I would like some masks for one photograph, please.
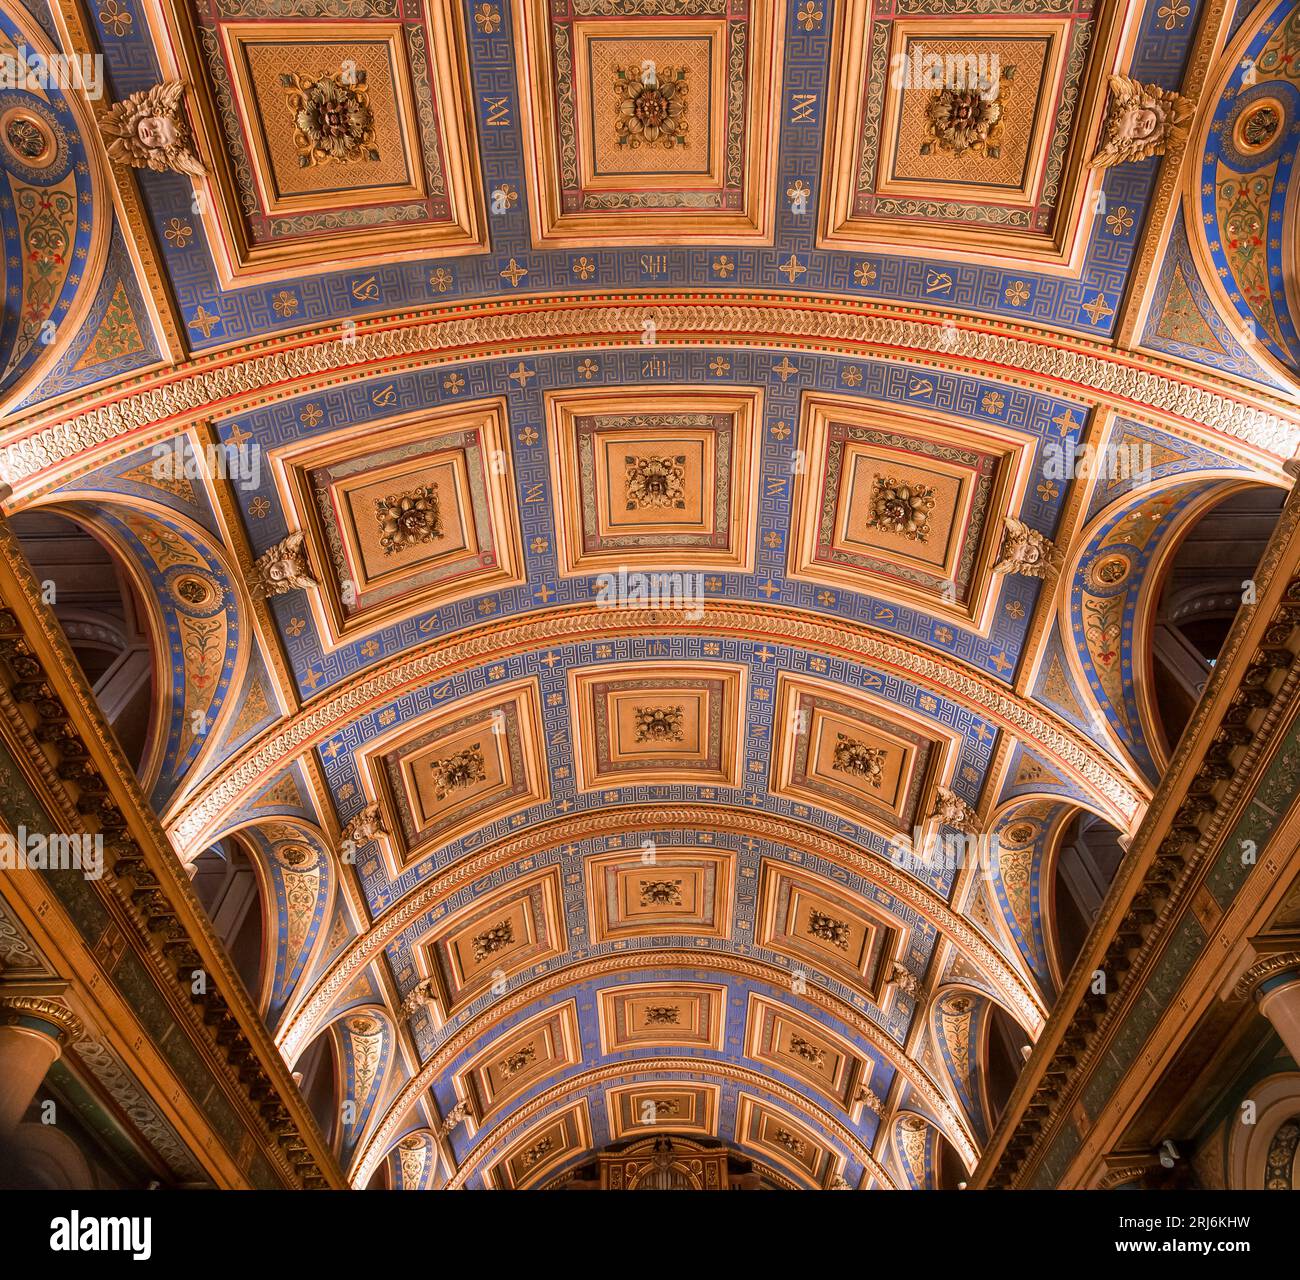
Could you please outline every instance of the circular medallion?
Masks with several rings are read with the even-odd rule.
[[[217,581],[191,566],[179,566],[168,576],[167,587],[170,597],[180,611],[190,616],[205,617],[215,614],[222,608],[225,598],[225,590]]]
[[[1095,589],[1103,591],[1111,590],[1121,585],[1128,579],[1132,568],[1130,560],[1124,554],[1112,553],[1100,557],[1092,563],[1088,571],[1089,585]]]
[[[25,179],[46,185],[65,176],[68,159],[65,131],[47,105],[33,95],[24,94],[19,102],[10,101],[0,112],[0,148],[3,152],[6,167]]]
[[[316,862],[316,851],[306,844],[299,842],[290,842],[273,847],[273,853],[277,860],[286,867],[299,872],[309,871]]]
[[[1036,837],[1038,829],[1037,824],[1026,821],[1019,821],[1011,824],[1003,831],[1001,839],[1011,846],[1023,846],[1029,844]]]
[[[1243,155],[1252,156],[1268,150],[1281,132],[1285,121],[1285,111],[1280,101],[1272,97],[1263,97],[1252,102],[1238,114],[1234,124],[1232,138],[1234,146]]]
[[[1300,95],[1289,82],[1274,80],[1245,87],[1217,124],[1220,157],[1234,173],[1223,172],[1222,180],[1226,182],[1230,175],[1239,185],[1269,165],[1294,143]],[[1227,207],[1215,193],[1221,207]]]
[[[21,110],[10,114],[4,125],[5,145],[15,154],[30,164],[41,165],[52,155],[55,145],[54,139],[48,134],[37,117]]]

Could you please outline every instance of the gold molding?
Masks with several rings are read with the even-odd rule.
[[[24,1019],[33,1019],[49,1024],[57,1030],[51,1038],[62,1049],[66,1044],[79,1039],[85,1034],[83,1023],[73,1011],[58,1000],[25,988],[24,984],[0,982],[0,1025],[12,1025]]]
[[[987,637],[992,630],[1001,594],[991,569],[999,557],[1005,516],[1020,511],[1039,451],[1031,435],[994,424],[970,423],[937,408],[873,402],[829,391],[809,390],[802,395],[799,409],[798,442],[803,465],[794,478],[786,572],[791,579],[854,591],[911,607]],[[876,570],[836,564],[820,558],[818,542],[833,428],[843,425],[880,432],[893,438],[895,447],[904,451],[916,440],[938,446],[953,440],[995,459],[982,529],[962,601],[947,602],[942,591],[890,577]],[[969,503],[973,486],[968,478],[961,481],[962,496],[953,517],[954,527],[969,525]],[[841,504],[849,501],[851,482],[847,460],[852,442],[846,442]],[[934,566],[931,577],[953,581],[952,564]],[[943,465],[919,453],[914,464],[923,470]],[[912,463],[912,457],[896,463],[902,469]]]
[[[84,394],[54,410],[42,406],[16,418],[0,439],[0,479],[16,491],[4,504],[9,511],[129,450],[168,438],[203,416],[230,415],[330,386],[488,356],[521,357],[555,351],[640,347],[644,319],[655,319],[659,344],[713,348],[719,336],[739,346],[883,359],[967,373],[1117,408],[1129,416],[1241,461],[1255,473],[1286,484],[1281,466],[1300,446],[1300,408],[1265,392],[1136,352],[1121,352],[1088,340],[977,318],[955,323],[950,314],[793,294],[662,293],[648,291],[609,299],[578,295],[556,297],[542,310],[528,297],[448,304],[429,310],[312,330],[315,342],[304,342],[301,330],[209,353],[173,370],[133,376]]]
[[[771,178],[779,131],[779,103],[784,40],[781,30],[785,7],[777,0],[752,0],[748,7],[748,40],[743,127],[745,140],[744,201],[740,209],[651,211],[643,209],[567,213],[561,206],[561,178],[557,156],[558,132],[550,6],[542,0],[514,0],[511,6],[515,57],[519,72],[519,107],[533,248],[590,248],[594,245],[672,245],[695,242],[707,245],[771,244],[775,217],[775,190]],[[646,13],[630,20],[634,29],[652,15]]]
[[[1292,970],[1296,971],[1296,980],[1300,982],[1300,949],[1280,950],[1269,954],[1250,966],[1238,981],[1233,990],[1234,998],[1244,999],[1252,995],[1258,996],[1258,989],[1263,983]]]
[[[512,489],[512,430],[506,398],[498,395],[403,413],[387,419],[331,432],[327,439],[311,438],[267,448],[264,458],[289,526],[303,531],[320,580],[308,594],[308,605],[327,654],[335,651],[356,634],[370,632],[474,595],[526,584],[519,507]],[[313,496],[313,472],[333,465],[365,463],[379,449],[393,449],[439,438],[473,434],[480,436],[481,477],[467,477],[460,487],[458,513],[473,531],[474,545],[463,549],[463,559],[478,562],[473,569],[459,573],[453,580],[405,590],[368,606],[363,603],[373,582],[355,582],[356,608],[349,612],[341,598],[343,568],[332,559],[328,534]],[[481,480],[486,511],[481,527],[475,518],[470,487]],[[356,572],[365,580],[368,575],[351,535],[341,531],[342,544],[357,556]],[[348,504],[332,478],[329,493],[339,519]],[[367,485],[391,470],[391,462],[357,474]],[[482,566],[480,552],[489,537],[494,558],[490,566]],[[463,446],[447,444],[438,456],[455,452]],[[419,575],[418,564],[402,574]]]
[[[239,192],[199,37],[199,24],[185,0],[148,0],[156,15],[153,38],[176,68],[175,75],[191,84],[190,108],[200,155],[211,170],[194,184],[220,287],[226,289],[301,277],[305,271],[338,265],[341,260],[359,266],[423,259],[432,251],[452,256],[485,252],[489,244],[478,148],[472,121],[460,107],[471,101],[467,42],[460,6],[445,0],[433,0],[426,6],[432,91],[438,102],[439,142],[445,159],[449,220],[441,223],[420,222],[395,228],[367,228],[253,244],[240,209]]]
[[[571,1092],[565,1091],[559,1094],[568,1104],[531,1126],[502,1152],[483,1173],[485,1188],[493,1189],[525,1190],[535,1188],[553,1166],[569,1161],[576,1155],[592,1150],[593,1139],[589,1104],[586,1097],[580,1096],[573,1100]],[[539,1145],[534,1150],[535,1155],[547,1151],[547,1158],[537,1160],[535,1169],[518,1178],[512,1165],[519,1148],[530,1139],[544,1137],[548,1129],[553,1129],[557,1124],[565,1128],[567,1138],[570,1124],[575,1144],[551,1153]],[[460,1179],[468,1175],[469,1169],[463,1165],[442,1189],[460,1189],[463,1183]],[[530,1117],[537,1113],[532,1107],[522,1109]],[[494,1138],[494,1133],[478,1145],[480,1149]],[[546,1096],[556,1093],[553,1089]]]
[[[595,976],[644,969],[645,961],[642,955],[616,953],[559,969],[497,1000],[491,1009],[453,1033],[405,1084],[392,1100],[381,1122],[372,1128],[365,1148],[354,1162],[352,1170],[364,1172],[375,1147],[384,1148],[403,1119],[457,1055],[478,1038],[489,1033],[498,1020],[516,1010],[532,1004],[544,996]],[[900,1079],[908,1084],[941,1121],[943,1132],[970,1168],[974,1166],[980,1154],[967,1121],[920,1064],[905,1054],[903,1047],[867,1017],[811,984],[802,998],[835,1016],[888,1060]],[[746,958],[738,958],[711,951],[683,951],[656,954],[656,967],[711,970],[765,982],[780,988],[789,983],[788,970]],[[609,1070],[627,1073],[627,1063],[619,1063]],[[695,1057],[696,1071],[708,1060]]]
[[[541,1081],[582,1063],[583,1053],[576,999],[570,999],[558,1005],[548,1005],[525,1020],[512,1026],[482,1048],[454,1074],[453,1084],[457,1098],[466,1099],[472,1110],[475,1129],[484,1127],[523,1093]],[[551,1031],[559,1032],[550,1043],[553,1056],[540,1066],[516,1072],[519,1078],[515,1084],[503,1083],[494,1090],[488,1071],[492,1059],[500,1057],[521,1041],[542,1036]]]
[[[741,385],[712,388],[659,382],[638,386],[549,389],[543,392],[543,410],[549,429],[549,471],[554,494],[558,572],[561,577],[584,576],[601,571],[675,568],[752,573],[758,522],[758,480],[763,440],[763,388]],[[686,413],[731,413],[732,446],[728,465],[729,515],[727,529],[710,529],[714,534],[727,533],[726,547],[677,547],[668,539],[642,547],[585,549],[584,502],[591,501],[603,526],[605,515],[599,504],[602,486],[596,476],[584,477],[577,438],[577,420],[589,417]],[[715,479],[716,458],[701,470]],[[618,440],[617,428],[607,433],[597,430],[596,435]],[[664,436],[671,439],[676,428],[662,427]]]
[[[1099,5],[1077,94],[1071,136],[1062,160],[1060,189],[1050,233],[994,230],[960,224],[926,223],[911,226],[903,218],[857,217],[853,212],[864,95],[863,85],[871,69],[869,42],[874,26],[871,0],[847,0],[834,14],[823,161],[821,166],[822,210],[817,231],[817,247],[868,253],[911,246],[913,252],[950,251],[956,244],[973,260],[998,263],[1027,262],[1054,275],[1078,271],[1088,241],[1082,230],[1085,210],[1094,203],[1091,193],[1100,190],[1101,178],[1084,163],[1100,123],[1108,73],[1118,57],[1117,42],[1124,30],[1120,3]],[[962,32],[974,40],[981,19],[989,24],[989,40],[997,40],[1010,18],[1000,12],[994,18],[973,6],[966,15],[947,10],[943,16],[968,22]],[[918,30],[930,28],[933,18],[915,22]],[[878,127],[883,137],[889,129],[883,115]],[[895,15],[896,25],[909,18]]]
[[[241,605],[250,621],[255,638],[250,643],[258,647],[281,704],[296,711],[301,705],[298,688],[268,602],[264,594],[251,592],[247,585],[253,581],[255,557],[238,511],[238,501],[233,491],[233,480],[214,476],[204,489],[212,499],[212,506],[221,541],[232,570],[231,579],[238,584]],[[208,420],[200,420],[194,427],[200,457],[214,456],[221,443],[219,435]]]
[[[608,1131],[614,1142],[648,1137],[669,1126],[654,1120],[647,1123],[636,1118],[640,1113],[634,1109],[637,1096],[675,1091],[695,1093],[704,1104],[699,1115],[688,1122],[677,1116],[671,1116],[671,1128],[674,1134],[679,1133],[689,1136],[718,1136],[719,1119],[721,1107],[721,1089],[719,1085],[690,1081],[671,1080],[660,1084],[648,1081],[634,1083],[609,1089],[604,1094]],[[633,1108],[631,1123],[625,1125],[620,1103],[626,1097]]]

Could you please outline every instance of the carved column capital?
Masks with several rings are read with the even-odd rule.
[[[1295,981],[1300,982],[1300,949],[1282,950],[1265,956],[1249,967],[1236,983],[1233,994],[1238,998],[1253,996],[1257,999],[1264,993],[1263,988],[1275,980],[1290,975]]]
[[[1147,1172],[1159,1166],[1159,1153],[1153,1149],[1141,1149],[1110,1152],[1102,1158],[1103,1171],[1096,1184],[1097,1190],[1110,1190],[1142,1178]]]
[[[0,1146],[4,1145],[17,1127],[36,1094],[51,1064],[59,1058],[65,1045],[81,1038],[84,1033],[81,1022],[61,999],[69,984],[66,980],[56,979],[48,981],[0,983]]]
[[[61,1047],[82,1037],[84,1029],[80,1019],[64,1004],[48,996],[0,986],[0,1026],[17,1026],[46,1036]]]
[[[1233,988],[1233,995],[1239,998],[1253,998],[1260,1014],[1267,1019],[1292,1056],[1300,1060],[1300,934],[1286,933],[1249,939],[1256,958],[1242,974]]]

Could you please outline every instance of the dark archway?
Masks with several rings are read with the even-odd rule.
[[[1119,831],[1096,815],[1086,811],[1079,814],[1066,828],[1052,863],[1052,876],[1050,888],[1049,941],[1061,983],[1069,973],[1081,950],[1124,855]]]
[[[1002,1007],[993,1002],[987,1024],[984,1061],[985,1065],[984,1086],[991,1130],[995,1128],[1005,1110],[1026,1060],[1024,1048],[1030,1044],[1026,1033]]]
[[[939,1138],[939,1151],[936,1187],[940,1190],[958,1190],[966,1183],[968,1175],[961,1158],[951,1143],[941,1134]]]
[[[192,887],[255,1004],[259,1002],[267,961],[264,942],[264,919],[261,886],[250,858],[236,838],[229,838],[208,849],[193,862]]]
[[[1151,644],[1153,702],[1167,759],[1173,752],[1212,671],[1246,591],[1245,584],[1253,578],[1287,495],[1282,489],[1254,486],[1235,492],[1207,510],[1190,526],[1165,570],[1160,586]]]
[[[339,1128],[341,1105],[339,1073],[332,1027],[326,1027],[311,1043],[300,1058],[292,1074],[307,1105],[328,1146],[334,1150]]]
[[[40,509],[16,513],[9,522],[42,588],[42,593],[63,628],[84,675],[137,775],[145,758],[155,701],[155,679],[153,649],[147,614],[129,576],[114,553],[84,528],[60,513]]]

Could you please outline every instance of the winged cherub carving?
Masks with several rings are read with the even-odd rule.
[[[100,128],[109,156],[113,161],[136,168],[148,168],[159,172],[174,171],[197,177],[203,177],[207,170],[194,152],[192,134],[182,112],[181,100],[185,87],[184,82],[168,82],[132,94],[122,101],[112,105],[100,120]]]
[[[1128,77],[1113,74],[1109,79],[1110,94],[1099,147],[1089,167],[1106,168],[1120,163],[1140,161],[1154,155],[1162,155],[1171,144],[1185,137],[1194,107],[1193,103],[1175,92],[1139,82]]]
[[[269,598],[297,589],[304,589],[318,585],[310,573],[304,543],[304,534],[296,531],[267,550],[255,562],[250,586],[254,594]]]

